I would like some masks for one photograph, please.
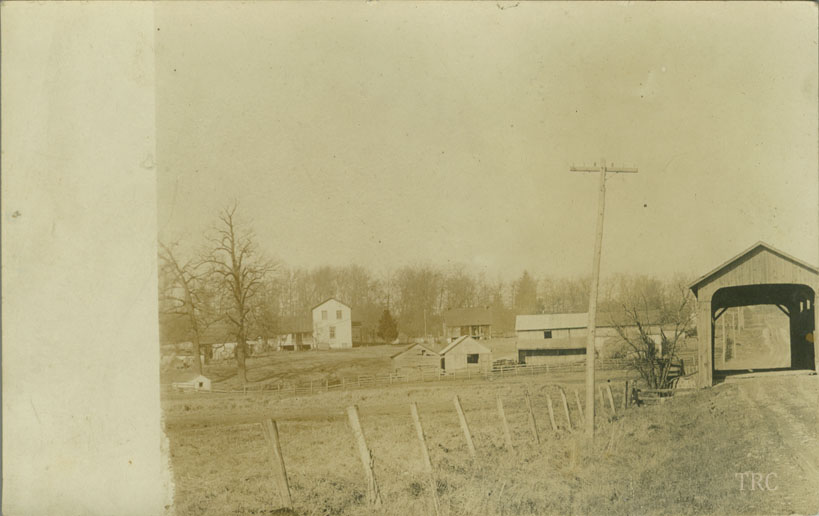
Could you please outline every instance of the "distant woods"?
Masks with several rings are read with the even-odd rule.
[[[366,342],[386,340],[378,335],[386,329],[382,320],[386,309],[390,313],[389,337],[395,332],[411,337],[437,336],[443,333],[444,314],[449,309],[467,307],[488,307],[511,316],[521,314],[585,312],[588,306],[589,280],[585,277],[566,278],[538,277],[525,270],[512,281],[474,271],[463,265],[413,264],[387,271],[372,271],[360,265],[326,266],[307,268],[287,264],[263,255],[258,246],[258,237],[248,223],[242,220],[240,205],[232,204],[215,216],[212,230],[200,238],[201,246],[193,256],[180,256],[176,243],[160,242],[160,313],[162,341],[167,343],[181,341],[237,342],[272,337],[289,321],[299,317],[308,317],[312,307],[330,297],[335,297],[352,307],[354,319],[362,323],[362,339]],[[638,299],[641,308],[659,309],[674,281],[663,282],[653,278],[629,275],[618,275],[602,281],[599,311],[621,311]],[[280,254],[286,258],[286,243],[282,243]],[[240,345],[237,353],[244,355],[247,349]],[[185,249],[194,247],[195,242],[185,242]]]

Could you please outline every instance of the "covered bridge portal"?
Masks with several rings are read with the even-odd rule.
[[[815,308],[815,291],[819,278],[819,269],[784,253],[764,243],[760,242],[692,283],[690,287],[697,298],[698,364],[697,384],[701,387],[712,386],[714,373],[714,333],[715,323],[728,308],[758,305],[775,305],[789,318],[791,369],[819,370],[819,354],[814,333],[819,313]]]

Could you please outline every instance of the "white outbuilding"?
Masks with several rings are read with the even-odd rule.
[[[441,359],[441,368],[446,372],[451,372],[459,370],[473,369],[484,370],[491,368],[492,362],[491,350],[470,336],[461,336],[453,341],[438,353]]]
[[[211,380],[203,375],[194,372],[190,372],[180,376],[179,380],[173,383],[173,388],[178,390],[189,391],[211,391],[212,385]]]

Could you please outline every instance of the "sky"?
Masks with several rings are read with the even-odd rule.
[[[568,171],[572,165],[610,164],[637,167],[640,173],[611,175],[607,187],[602,272],[701,275],[760,240],[811,263],[819,264],[819,154],[816,7],[813,3],[685,3],[305,2],[199,3],[165,2],[156,4],[157,163],[159,239],[191,249],[214,223],[218,211],[235,200],[264,252],[292,266],[361,264],[377,272],[412,264],[464,264],[471,270],[511,280],[525,269],[537,275],[573,276],[591,273],[597,206],[597,175]]]

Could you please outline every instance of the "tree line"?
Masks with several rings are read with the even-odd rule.
[[[378,341],[379,325],[386,311],[395,322],[398,332],[410,337],[442,336],[444,314],[452,308],[489,307],[500,314],[524,314],[582,312],[587,311],[590,280],[586,277],[566,278],[536,277],[525,270],[515,281],[506,282],[500,277],[490,278],[484,272],[472,272],[464,265],[413,264],[383,272],[374,272],[360,265],[306,267],[290,266],[261,252],[252,226],[240,217],[238,202],[219,211],[210,230],[200,238],[199,246],[186,245],[197,250],[183,255],[181,242],[159,244],[160,337],[163,343],[189,341],[193,343],[196,369],[200,372],[199,350],[216,340],[236,343],[235,353],[240,379],[246,380],[245,358],[249,355],[247,341],[276,336],[289,317],[307,317],[312,307],[330,297],[335,297],[352,307],[355,320],[361,321],[363,341]],[[599,310],[622,310],[626,299],[637,300],[648,308],[660,306],[670,283],[642,276],[617,275],[603,282]]]

